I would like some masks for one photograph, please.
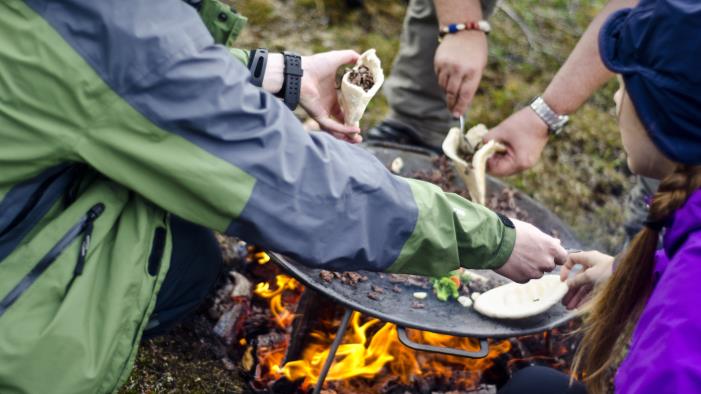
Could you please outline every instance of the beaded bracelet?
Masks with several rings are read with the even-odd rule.
[[[440,28],[439,37],[442,38],[448,34],[453,34],[465,30],[470,30],[481,31],[485,33],[485,34],[489,34],[491,30],[491,26],[489,22],[485,20],[481,20],[476,22],[460,23],[454,24],[456,23],[448,24],[447,26]]]

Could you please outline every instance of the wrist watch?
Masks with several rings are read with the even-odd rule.
[[[266,70],[267,61],[268,55],[268,50],[264,48],[258,48],[250,51],[248,64],[248,68],[251,74],[251,83],[258,87],[262,87]]]
[[[560,133],[569,120],[569,116],[565,115],[561,115],[552,110],[550,106],[546,103],[542,97],[538,96],[531,102],[530,107],[547,125],[550,133],[556,135],[560,134]]]
[[[281,91],[276,96],[281,97],[290,110],[294,110],[300,102],[301,84],[303,73],[301,56],[295,53],[287,51],[283,52],[284,60],[284,80]]]

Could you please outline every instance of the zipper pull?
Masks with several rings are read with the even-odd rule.
[[[104,210],[104,206],[101,202],[95,205],[87,212],[85,221],[82,232],[83,232],[83,238],[81,242],[78,258],[74,271],[74,277],[81,275],[84,269],[85,264],[85,260],[89,247],[93,230],[93,222],[101,215]]]

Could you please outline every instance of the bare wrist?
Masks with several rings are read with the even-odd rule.
[[[278,93],[282,88],[284,80],[284,61],[282,53],[275,53],[273,54],[269,54],[266,66],[265,76],[263,82],[263,89],[270,93]]]
[[[546,122],[540,117],[530,107],[526,107],[522,109],[528,113],[528,115],[531,120],[530,123],[533,127],[532,128],[540,135],[547,138],[549,134],[549,128]]]

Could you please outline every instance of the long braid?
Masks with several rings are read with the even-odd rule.
[[[663,225],[672,218],[676,210],[682,207],[693,192],[701,187],[701,166],[679,165],[674,172],[663,180],[652,201],[646,226],[638,233],[625,253],[611,277],[604,285],[585,309],[584,335],[576,355],[573,370],[574,374],[583,373],[589,394],[606,393],[609,386],[610,372],[619,356],[624,350],[630,340],[634,326],[637,322],[654,287],[655,254],[660,232]]]

